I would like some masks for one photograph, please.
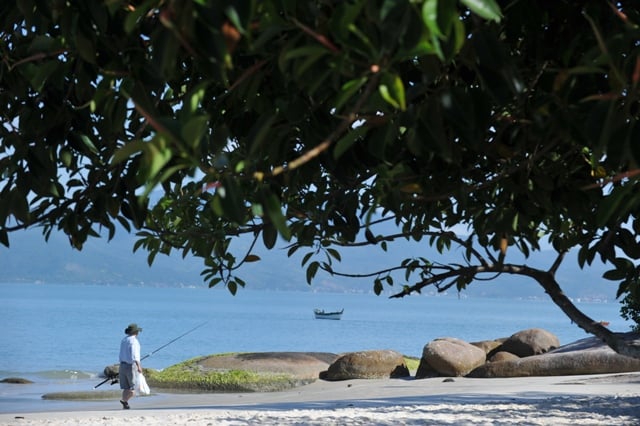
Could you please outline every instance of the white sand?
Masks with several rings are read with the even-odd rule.
[[[283,392],[267,393],[199,394],[159,394],[132,399],[132,410],[122,410],[118,401],[78,402],[71,411],[52,411],[32,413],[0,413],[0,425],[98,425],[121,426],[134,424],[151,426],[162,425],[216,426],[223,425],[464,425],[640,425],[640,373],[619,375],[485,379],[455,378],[453,382],[445,382],[443,378],[425,379],[354,380],[338,382],[318,381],[310,385]]]

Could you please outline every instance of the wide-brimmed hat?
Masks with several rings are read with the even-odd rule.
[[[138,327],[138,325],[134,323],[131,324],[130,323],[126,329],[125,328],[125,333],[128,335],[133,335],[138,333],[142,331],[142,328]]]

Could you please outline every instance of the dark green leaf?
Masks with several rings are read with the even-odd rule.
[[[382,282],[380,279],[376,279],[374,282],[374,289],[373,287],[374,292],[376,295],[380,295],[383,292],[384,288]]]
[[[25,73],[35,91],[40,91],[43,89],[49,78],[55,71],[57,71],[59,65],[53,61],[47,61],[39,66],[25,67],[26,72]]]
[[[308,252],[310,253],[305,254],[301,262],[301,265],[304,266],[313,255],[313,252]]]
[[[337,250],[329,248],[328,247],[327,251],[333,258],[339,261],[341,261],[341,256],[340,254]]]
[[[274,247],[277,241],[278,233],[276,228],[270,224],[265,224],[264,229],[263,227],[262,233],[263,243],[266,248],[270,249]]]
[[[224,178],[222,186],[217,192],[215,196],[219,196],[220,202],[224,216],[239,224],[244,223],[247,211],[244,203],[244,199],[241,188],[233,178]]]
[[[360,140],[363,135],[368,131],[364,126],[361,126],[348,132],[341,138],[337,142],[335,148],[333,152],[333,158],[338,159],[356,143]]]
[[[613,281],[617,281],[621,280],[625,278],[627,274],[626,271],[618,269],[615,269],[607,271],[603,274],[603,278],[609,280]]]
[[[283,214],[280,202],[274,194],[269,193],[264,196],[265,205],[264,209],[267,215],[276,228],[280,234],[286,241],[290,240],[291,236],[291,232],[288,226],[287,227],[286,219]]]
[[[27,201],[24,195],[20,193],[16,190],[11,192],[11,204],[10,213],[13,214],[17,221],[24,223],[28,223],[30,215],[29,212],[29,206]]]
[[[226,283],[227,287],[227,288],[230,293],[235,296],[237,292],[238,288],[236,281],[232,280]]]
[[[76,46],[79,54],[81,58],[90,63],[95,64],[96,62],[96,52],[95,47],[93,42],[90,38],[85,36],[81,31],[76,34]]]
[[[341,90],[335,102],[335,107],[339,112],[343,105],[351,99],[362,87],[367,81],[367,77],[362,77],[357,79],[351,80],[346,83],[342,86]]]
[[[306,280],[308,284],[311,284],[313,279],[315,276],[317,272],[320,265],[319,262],[315,261],[311,263],[310,263],[306,271]]]
[[[182,132],[181,136],[188,146],[192,148],[196,148],[200,145],[201,141],[209,127],[209,117],[205,116],[195,116],[190,119],[182,128]]]
[[[208,285],[209,288],[212,288],[218,284],[222,281],[222,278],[216,277],[211,279],[210,278]]]

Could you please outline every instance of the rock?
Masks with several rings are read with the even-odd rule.
[[[0,383],[17,384],[30,384],[35,383],[27,379],[15,377],[8,377],[10,378],[5,378],[1,380],[0,379]]]
[[[608,346],[596,337],[588,337],[560,347],[550,352],[553,353],[559,353],[581,351],[592,351],[609,350],[613,352]],[[640,345],[640,333],[636,332],[630,332],[626,333],[616,333],[616,336],[624,342],[628,344]]]
[[[342,355],[329,366],[328,370],[321,373],[320,378],[326,380],[371,379],[380,378],[389,378],[408,377],[410,374],[405,362],[404,357],[401,353],[390,350],[372,350],[370,351],[353,352]]]
[[[196,358],[166,368],[161,371],[145,370],[145,376],[150,387],[198,393],[219,392],[270,392],[281,391],[308,384],[317,380],[319,376],[339,355],[321,352],[261,352],[259,353],[238,353],[213,355]]]
[[[488,362],[489,362],[512,361],[520,359],[518,356],[509,352],[501,351],[499,351],[492,355],[488,360]]]
[[[560,345],[559,339],[553,334],[543,329],[534,328],[532,329],[524,330],[516,333],[504,341],[499,351],[506,351],[521,357],[526,357],[534,355],[542,354],[559,347]]]
[[[421,363],[426,363],[441,375],[448,376],[463,376],[484,363],[486,359],[485,351],[471,344],[456,338],[440,338],[429,343],[424,347],[422,356]]]
[[[476,342],[469,343],[478,347],[484,351],[487,357],[489,357],[497,352],[507,338],[503,338]]]
[[[415,376],[416,379],[423,379],[428,378],[439,377],[440,373],[434,369],[431,365],[421,359],[417,370]]]
[[[620,355],[594,337],[581,340],[547,353],[519,359],[498,361],[487,363],[471,372],[467,377],[478,377],[482,378],[497,377],[515,377],[602,374],[618,373],[640,371],[640,360]]]
[[[106,366],[103,371],[103,377],[108,378],[114,378],[118,377],[119,373],[119,364],[114,364],[112,365]]]
[[[326,369],[330,363],[337,359],[338,355],[331,353],[301,352],[260,352],[258,353],[241,353],[216,355],[204,357],[196,363],[200,368],[206,371],[220,371],[241,370],[262,373],[281,373],[288,374],[300,379],[318,379],[320,372]]]

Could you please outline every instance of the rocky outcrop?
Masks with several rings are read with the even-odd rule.
[[[410,373],[406,365],[404,357],[401,353],[390,350],[372,350],[370,351],[352,352],[344,354],[337,359],[330,365],[328,369],[320,374],[320,379],[334,381],[340,380],[357,379],[394,378],[404,377],[408,377]]]
[[[33,382],[27,379],[15,377],[8,377],[10,378],[5,378],[1,380],[0,379],[0,383],[15,384],[32,384]]]
[[[318,379],[320,373],[338,358],[337,354],[321,352],[260,352],[258,353],[241,353],[216,355],[204,357],[198,360],[196,364],[204,371],[223,371],[238,370],[262,373],[287,374],[299,379]]]
[[[464,376],[482,364],[486,361],[486,352],[478,347],[459,339],[447,337],[434,340],[425,345],[420,363],[421,367],[423,363],[427,364],[430,368],[424,367],[418,369],[422,374],[432,369],[444,376]],[[424,378],[419,376],[416,373],[416,378]]]
[[[481,378],[498,377],[554,376],[565,375],[600,374],[640,371],[640,360],[620,355],[594,337],[580,340],[544,354],[515,359],[494,359],[471,372],[468,376]]]
[[[504,341],[500,348],[501,351],[508,352],[521,357],[525,357],[542,354],[559,347],[560,345],[559,339],[553,334],[545,330],[536,328],[521,331],[514,334]]]
[[[206,356],[189,360],[166,368],[161,371],[145,369],[145,375],[148,385],[153,389],[158,388],[183,392],[266,392],[281,391],[308,384],[317,380],[319,375],[339,356],[333,353],[317,352],[261,352],[257,353],[230,353]]]
[[[345,354],[294,352],[248,353],[213,355],[192,360],[167,368],[161,372],[145,371],[148,383],[153,387],[201,392],[223,392],[272,391],[283,390],[313,382],[317,379],[332,380],[367,379],[410,377],[404,354],[391,350],[372,350]],[[554,335],[544,330],[531,329],[515,333],[512,337],[471,343],[453,338],[440,338],[426,344],[415,375],[416,379],[441,376],[494,377],[514,377],[619,373],[640,371],[640,360],[619,355],[596,338],[588,338],[554,349],[560,343]],[[640,344],[640,333],[626,333],[618,335],[628,343]],[[104,377],[117,376],[118,365],[105,367]],[[510,351],[522,354],[534,353],[538,355],[520,357]],[[239,373],[256,373],[244,375]]]
[[[618,354],[596,338],[588,338],[561,347],[558,338],[548,331],[534,328],[517,332],[508,338],[469,343],[453,338],[436,339],[425,346],[421,360],[415,376],[416,379],[441,376],[494,377],[518,377],[618,373],[640,371],[640,360]],[[630,343],[640,339],[639,333],[624,333],[618,335],[624,340]]]

